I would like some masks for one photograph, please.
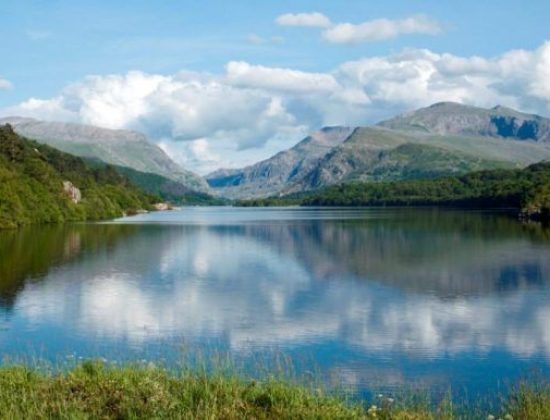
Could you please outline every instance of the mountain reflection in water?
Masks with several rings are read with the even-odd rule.
[[[446,381],[465,365],[468,369],[455,377],[459,384],[476,382],[466,372],[489,370],[497,364],[508,365],[514,374],[532,363],[547,370],[550,351],[550,242],[547,231],[536,225],[525,226],[508,217],[466,212],[422,210],[227,209],[185,209],[180,212],[151,214],[123,220],[121,224],[76,225],[57,228],[38,228],[0,234],[0,294],[5,314],[4,329],[0,333],[0,347],[4,353],[15,354],[40,345],[55,351],[85,350],[94,346],[138,349],[183,339],[199,345],[214,342],[233,353],[260,352],[275,348],[294,354],[307,351],[323,369],[337,371],[346,381],[362,383],[380,374],[380,382],[406,382],[405,376],[422,370],[422,375]]]

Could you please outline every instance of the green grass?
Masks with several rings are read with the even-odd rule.
[[[447,399],[436,405],[431,405],[428,399],[414,398],[399,400],[378,396],[375,403],[367,403],[347,398],[342,394],[328,392],[320,387],[314,387],[290,380],[271,378],[260,380],[247,379],[227,372],[209,373],[205,370],[168,371],[153,365],[135,365],[117,366],[95,361],[86,361],[72,369],[59,371],[26,367],[22,365],[0,367],[0,418],[89,419],[175,418],[230,419],[254,418],[259,419],[436,419],[487,418],[491,415],[504,419],[550,419],[550,389],[545,386],[521,386],[504,402],[498,412],[490,413],[479,409],[457,408]]]
[[[143,366],[109,367],[98,362],[87,362],[65,373],[50,374],[19,366],[0,369],[0,413],[5,418],[222,418],[230,419],[259,418],[360,418],[365,412],[359,405],[347,404],[344,400],[319,392],[310,391],[306,388],[272,379],[260,382],[243,380],[229,375],[183,372],[178,375],[156,368]]]
[[[507,412],[515,419],[550,419],[550,386],[546,384],[539,385],[525,384],[520,386],[506,402]]]

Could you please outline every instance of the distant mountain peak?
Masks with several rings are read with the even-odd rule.
[[[0,118],[0,124],[5,123],[9,123],[21,130],[27,132],[26,136],[31,138],[33,134],[39,136],[44,140],[45,136],[50,136],[52,140],[64,140],[82,143],[98,143],[96,142],[106,143],[115,141],[136,142],[146,142],[148,141],[145,135],[137,131],[125,129],[113,129],[100,127],[92,125],[68,122],[52,121],[45,121],[27,117],[12,116],[8,117]]]
[[[442,102],[437,102],[427,107],[429,108],[433,108],[452,107],[459,107],[466,106],[462,104],[457,102],[449,101],[440,101]]]
[[[323,132],[327,132],[336,131],[344,129],[348,129],[348,127],[338,126],[324,126],[319,130],[317,131]]]
[[[439,102],[424,108],[409,112],[379,123],[378,126],[404,131],[418,131],[442,135],[457,135],[511,138],[519,140],[527,140],[541,142],[550,142],[550,119],[536,115],[524,113],[501,105],[488,109],[452,102]]]
[[[17,116],[16,116],[9,116],[5,117],[0,117],[0,125],[9,124],[11,125],[21,123],[30,123],[39,121],[33,118]]]

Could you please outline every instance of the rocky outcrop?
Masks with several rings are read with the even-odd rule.
[[[159,203],[155,203],[153,206],[153,208],[157,211],[164,211],[171,210],[172,208],[172,206],[168,203],[163,202]]]
[[[63,189],[65,193],[73,202],[73,203],[77,204],[81,201],[82,197],[82,195],[80,189],[73,185],[73,183],[69,181],[63,181]]]

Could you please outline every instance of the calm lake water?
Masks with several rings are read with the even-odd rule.
[[[382,209],[357,210],[280,208],[264,209],[226,208],[185,208],[180,211],[152,213],[109,223],[36,228],[0,233],[0,353],[7,359],[41,358],[59,360],[86,357],[104,357],[110,360],[159,360],[172,364],[185,352],[227,352],[243,362],[268,358],[279,352],[294,359],[299,372],[316,371],[334,383],[352,385],[361,390],[411,386],[465,390],[472,394],[488,394],[531,374],[550,375],[550,232],[536,225],[523,225],[509,217],[472,212]]]

